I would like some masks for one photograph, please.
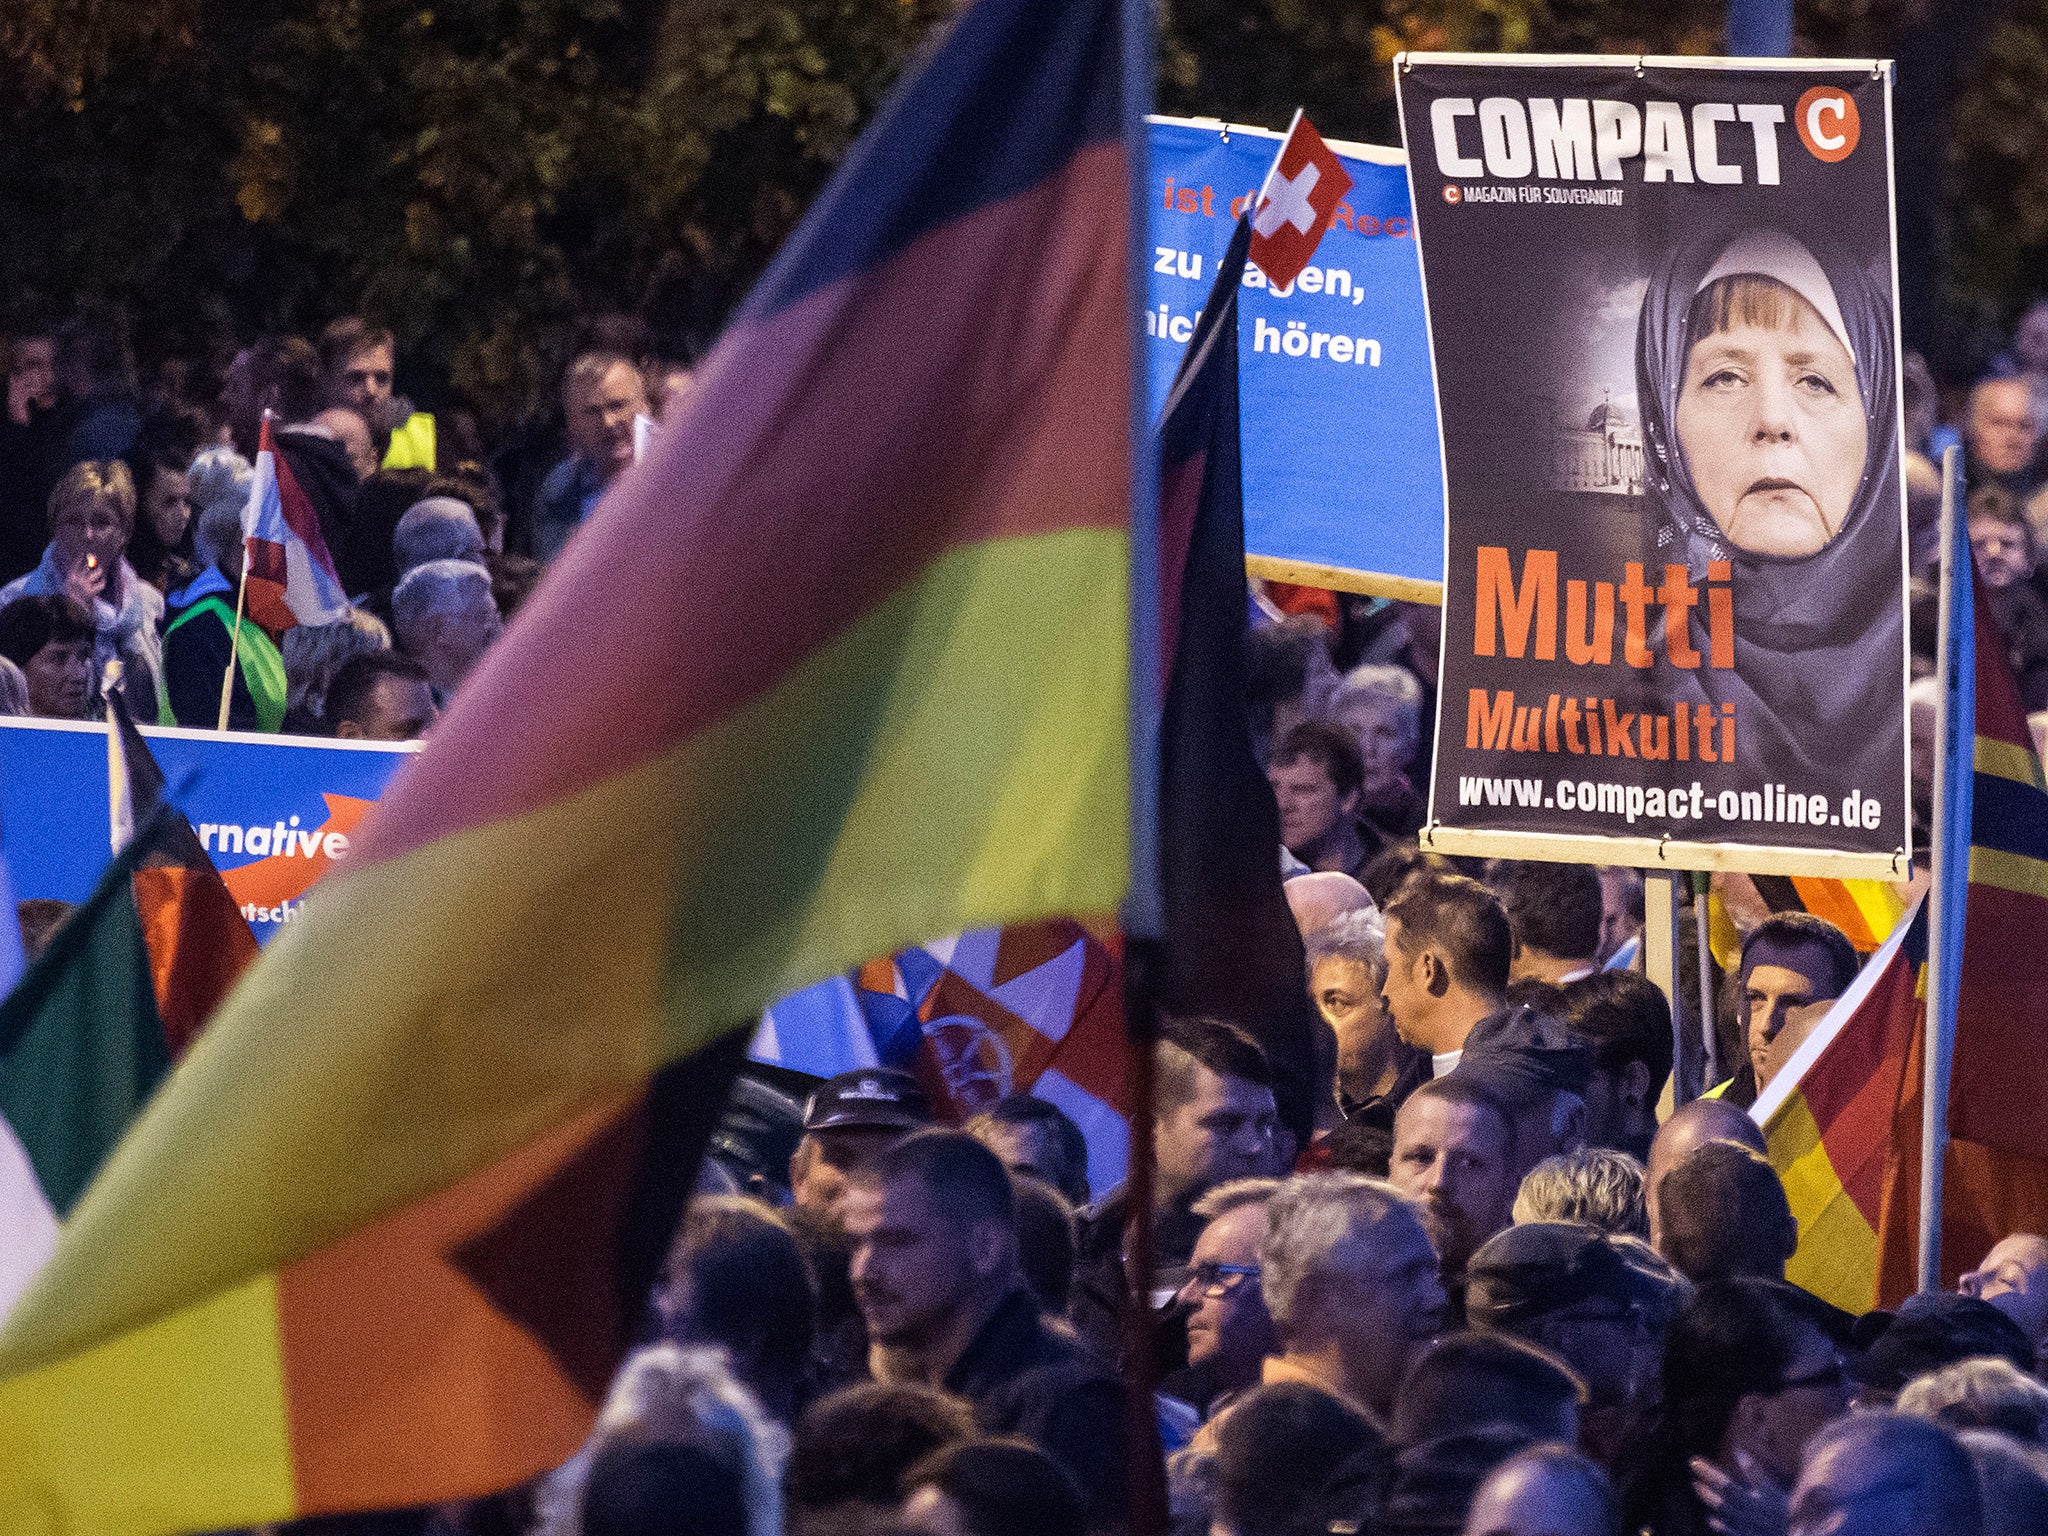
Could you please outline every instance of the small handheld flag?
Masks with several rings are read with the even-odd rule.
[[[350,611],[346,594],[327,549],[316,513],[273,444],[271,415],[266,411],[261,423],[255,479],[243,516],[244,554],[228,663],[224,672],[217,730],[228,729],[234,678],[238,667],[242,624],[245,613],[274,638],[299,624],[318,625],[342,621]]]
[[[58,1229],[124,1132],[258,951],[252,934],[186,818],[164,800],[164,777],[115,688],[108,689],[108,730],[119,781],[117,796],[127,829],[92,895],[69,915],[16,987],[6,987],[7,945],[0,945],[0,1133],[0,1317],[5,1315],[55,1250]],[[15,925],[13,903],[5,899],[4,922]],[[7,898],[5,871],[0,868],[0,899]]]
[[[1354,183],[1337,155],[1331,151],[1299,108],[1260,191],[1253,217],[1249,256],[1275,288],[1287,288],[1310,262],[1338,207]]]
[[[247,614],[275,636],[299,624],[315,625],[336,622],[347,616],[348,600],[324,541],[316,511],[295,480],[288,464],[275,449],[269,417],[262,422],[255,482],[243,517]]]

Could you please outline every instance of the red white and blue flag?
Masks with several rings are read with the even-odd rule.
[[[255,483],[243,515],[245,555],[245,608],[251,618],[274,637],[299,624],[316,625],[337,622],[345,618],[350,606],[320,529],[317,513],[273,444],[270,419],[262,421]]]

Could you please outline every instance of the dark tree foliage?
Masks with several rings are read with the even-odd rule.
[[[0,291],[65,300],[85,292],[127,299],[144,321],[144,359],[275,327],[312,332],[335,314],[361,310],[404,337],[406,383],[429,394],[451,393],[496,426],[531,410],[567,346],[575,317],[617,309],[646,313],[664,354],[685,357],[704,343],[815,193],[948,0],[240,0],[6,0],[0,39]]]
[[[337,313],[362,311],[400,333],[405,384],[502,428],[540,408],[581,315],[627,309],[648,317],[661,353],[685,358],[704,346],[922,41],[956,0],[8,0],[0,6],[0,293],[60,306],[88,293],[127,300],[141,320],[142,360],[220,353],[262,328],[313,330]],[[1869,0],[1802,0],[1801,52],[1901,56],[1900,179],[1910,326],[1964,366],[2042,285],[2048,253],[2048,0]],[[1278,126],[1301,103],[1330,135],[1396,142],[1390,61],[1403,48],[1711,53],[1718,47],[1724,7],[1710,0],[1161,0],[1160,108]]]
[[[2025,304],[2048,292],[2048,0],[1797,0],[1795,52],[1809,57],[1896,59],[1896,142],[1903,309],[1909,343],[1923,348],[1946,377],[1967,383]],[[1163,0],[1159,94],[1163,111],[1280,127],[1298,104],[1331,136],[1398,144],[1390,62],[1402,50],[1713,54],[1722,49],[1726,0]]]

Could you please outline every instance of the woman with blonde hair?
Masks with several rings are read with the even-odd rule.
[[[119,460],[88,460],[72,466],[58,482],[48,502],[49,543],[37,568],[0,590],[0,607],[21,596],[69,595],[93,613],[96,635],[93,672],[94,697],[107,662],[120,660],[130,709],[145,719],[156,716],[161,669],[159,630],[164,612],[164,596],[139,577],[124,557],[136,519],[136,489],[129,468]]]

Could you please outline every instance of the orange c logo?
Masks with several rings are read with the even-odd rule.
[[[1847,92],[1835,87],[1817,86],[1808,90],[1800,97],[1795,110],[1796,127],[1804,147],[1818,159],[1827,163],[1839,162],[1854,151],[1860,136],[1860,117],[1854,100]]]
[[[1442,192],[1443,199],[1448,204],[1455,205],[1459,203],[1461,198],[1460,188],[1454,184],[1448,184],[1443,187]]]

